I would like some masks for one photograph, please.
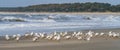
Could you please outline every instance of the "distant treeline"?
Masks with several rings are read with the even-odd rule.
[[[108,3],[102,3],[94,2],[90,3],[92,2],[88,2],[86,3],[70,3],[56,4],[47,4],[33,5],[25,7],[0,7],[0,11],[7,12],[120,12],[120,5],[112,5]]]

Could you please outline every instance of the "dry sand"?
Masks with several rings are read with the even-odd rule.
[[[112,39],[98,38],[93,38],[93,39],[89,41],[79,40],[71,39],[73,40],[66,40],[56,41],[44,40],[40,40],[36,42],[32,42],[31,40],[20,40],[19,42],[13,41],[9,41],[1,40],[0,43],[0,50],[120,50],[120,39]],[[100,31],[105,32],[112,31],[119,32],[120,30],[120,29],[103,29],[99,30],[92,30],[96,32],[102,32]]]
[[[101,14],[105,14],[116,15],[120,15],[120,12],[0,12],[0,14],[96,14],[100,15]]]

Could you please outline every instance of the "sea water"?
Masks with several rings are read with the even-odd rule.
[[[99,14],[95,15],[97,14],[0,14],[0,35],[10,34],[8,35],[17,34],[25,34],[27,32],[44,32],[48,33],[56,31],[58,32],[71,31],[89,30],[94,29],[103,29],[116,28],[120,28],[120,15],[102,14],[103,15]]]

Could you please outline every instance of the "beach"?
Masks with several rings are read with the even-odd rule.
[[[79,0],[66,0],[62,1],[58,0],[54,1],[56,0],[34,0],[35,1],[29,0],[18,0],[20,1],[10,0],[11,1],[3,0],[5,1],[0,0],[0,50],[120,50],[120,4],[119,4],[120,2],[116,1],[108,0],[110,1],[104,0],[91,0],[87,1]]]
[[[119,45],[120,39],[111,39],[109,38],[107,39],[100,37],[97,38],[94,38],[89,41],[81,40],[74,40],[76,39],[66,40],[55,41],[47,40],[40,39],[36,42],[33,42],[29,39],[25,40],[26,39],[23,40],[19,40],[21,41],[17,42],[13,40],[9,41],[3,40],[0,41],[0,49],[5,50],[119,50],[120,48],[120,43]],[[119,32],[120,30],[120,29],[100,29],[96,30],[92,30],[92,31],[97,32],[102,32],[107,33],[109,31]],[[84,31],[82,32],[87,32],[88,30]]]
[[[90,41],[74,39],[66,40],[58,40],[60,41],[52,40],[40,39],[35,42],[32,41],[32,39],[24,39],[24,38],[19,40],[19,42],[18,42],[14,40],[8,40],[10,41],[5,40],[5,35],[5,34],[14,35],[18,33],[18,34],[20,33],[22,35],[26,33],[27,31],[30,32],[48,32],[46,31],[51,32],[49,31],[53,32],[55,31],[62,32],[66,31],[74,33],[72,32],[76,31],[76,32],[80,31],[84,33],[87,33],[88,31],[92,31],[96,33],[103,33],[107,34],[108,32],[112,31],[116,33],[120,33],[119,20],[119,15],[120,13],[113,13],[109,12],[105,13],[93,12],[95,13],[85,12],[61,12],[63,13],[57,12],[52,12],[54,13],[46,12],[33,12],[35,13],[27,12],[0,12],[1,16],[1,29],[0,27],[1,32],[0,33],[4,36],[0,36],[0,49],[3,50],[119,50],[120,48],[120,38],[116,38],[102,37],[93,37]],[[46,18],[52,16],[55,18],[51,19]],[[38,18],[35,18],[36,16],[40,18],[38,21]],[[91,17],[89,21],[88,16],[90,16]],[[99,17],[102,15],[104,18]],[[116,17],[116,14],[118,18],[113,18]],[[45,14],[50,14],[48,15],[43,15]],[[19,19],[22,21],[17,21]],[[88,18],[83,18],[86,17]],[[94,20],[97,19],[99,20]],[[111,16],[112,14],[113,16]],[[75,15],[77,16],[74,16]],[[93,15],[95,16],[92,16]]]

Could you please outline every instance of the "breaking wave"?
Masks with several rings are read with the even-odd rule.
[[[43,14],[39,15],[34,15],[26,14],[28,15],[24,14],[26,15],[17,15],[19,16],[15,15],[10,15],[12,16],[8,15],[4,16],[0,16],[0,21],[5,22],[75,22],[88,21],[94,21],[92,22],[96,21],[105,22],[105,21],[110,22],[119,22],[120,20],[120,16],[116,16],[110,15],[98,17],[99,16],[82,15],[64,15],[58,14],[54,14],[50,15],[52,14],[48,15],[41,15]]]
[[[94,29],[98,28],[96,29],[103,28],[116,28],[120,27],[120,16],[118,15],[79,15],[63,14],[39,14],[35,15],[27,14],[12,14],[14,15],[8,14],[0,14],[0,33],[24,33],[27,31],[36,31],[40,32],[44,31],[47,32],[47,31],[51,32],[56,30],[61,31],[77,30],[90,29]]]

